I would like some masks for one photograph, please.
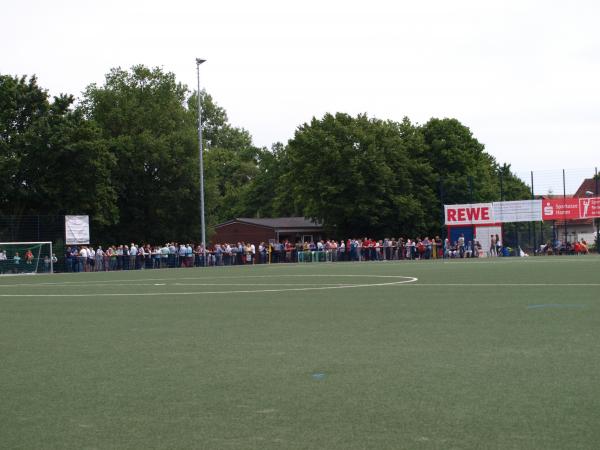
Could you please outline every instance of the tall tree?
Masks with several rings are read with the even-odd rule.
[[[463,203],[471,201],[490,201],[497,199],[497,179],[495,171],[496,163],[495,159],[485,151],[485,147],[476,139],[468,128],[455,119],[439,119],[433,118],[421,127],[427,149],[424,155],[443,185],[445,203]]]
[[[212,97],[203,90],[200,94],[202,115],[203,137],[205,152],[205,166],[206,198],[209,226],[240,216],[253,216],[260,214],[259,207],[253,194],[255,181],[264,171],[260,166],[264,158],[270,156],[265,154],[265,150],[253,146],[251,134],[245,129],[232,126],[229,122],[225,110],[215,103]],[[188,101],[188,108],[197,123],[197,93],[193,92]]]
[[[65,214],[80,213],[90,215],[93,225],[101,226],[113,223],[119,218],[115,207],[116,195],[112,185],[111,174],[115,162],[95,123],[85,121],[81,111],[73,108],[73,96],[62,95],[49,100],[47,92],[38,86],[36,77],[20,78],[2,75],[0,79],[0,171],[1,175],[0,210],[5,214]]]
[[[85,91],[82,105],[88,118],[99,124],[117,161],[114,176],[118,197],[118,206],[121,219],[119,225],[107,231],[107,236],[118,240],[132,239],[155,242],[174,238],[197,240],[199,219],[198,192],[196,188],[198,181],[196,134],[193,118],[185,106],[188,92],[186,87],[176,81],[174,74],[166,72],[159,68],[152,69],[142,66],[135,66],[129,71],[117,68],[108,73],[103,86],[91,85]]]
[[[405,230],[424,227],[425,216],[417,198],[413,194],[414,186],[411,170],[420,168],[412,166],[408,151],[400,133],[398,123],[368,118],[365,114],[354,117],[339,113],[335,115],[327,114],[320,120],[314,118],[311,122],[300,127],[288,144],[286,151],[289,165],[282,178],[283,189],[290,189],[296,211],[323,222],[330,231],[340,236],[368,234],[378,236],[396,234]]]

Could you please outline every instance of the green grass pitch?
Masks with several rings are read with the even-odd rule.
[[[15,449],[541,449],[592,449],[600,446],[600,257],[589,256],[424,262],[313,264],[6,277],[0,278],[0,448]]]

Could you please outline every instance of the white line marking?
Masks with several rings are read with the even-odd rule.
[[[99,287],[104,287],[108,288],[117,286],[121,287],[128,286],[134,287],[139,286],[198,286],[249,286],[249,283],[231,283],[227,282],[215,283],[181,283],[175,282],[173,283],[114,283],[109,285],[105,284],[89,283],[85,284],[86,287],[94,286]],[[251,283],[250,286],[306,286],[307,283],[279,283],[276,282],[272,283]],[[61,285],[52,286],[33,284],[31,285],[27,285],[28,288],[34,288],[38,287],[46,289],[50,287],[61,287]],[[345,283],[319,283],[318,286],[337,286],[342,285]],[[9,285],[1,287],[13,288],[23,287],[23,285]]]
[[[38,283],[25,283],[0,285],[0,287],[44,286],[86,285],[84,286],[97,285],[102,286],[106,284],[110,284],[116,286],[120,285],[124,286],[128,285],[135,286],[147,286],[151,285],[155,282],[168,281],[175,283],[183,280],[202,281],[203,278],[208,278],[213,281],[221,279],[232,279],[275,278],[298,277],[306,278],[309,277],[348,277],[357,278],[361,277],[374,278],[398,278],[394,275],[375,275],[357,274],[355,275],[339,274],[277,274],[275,275],[225,275],[214,277],[191,277],[169,278],[132,279],[114,280],[103,280],[85,281]],[[133,282],[130,284],[124,284],[128,282]]]
[[[443,286],[446,287],[467,287],[471,286],[494,287],[500,287],[504,286],[513,287],[564,287],[591,286],[600,286],[600,283],[419,283],[412,286],[427,287]]]
[[[172,285],[177,286],[222,286],[226,287],[233,286],[243,286],[247,287],[252,286],[270,286],[274,287],[279,286],[306,286],[308,283],[250,283],[252,284],[244,283],[171,283]],[[349,286],[349,284],[339,283],[319,283],[318,286]]]
[[[292,291],[307,291],[337,289],[399,285],[403,284],[416,282],[418,279],[414,277],[396,276],[377,276],[373,275],[374,278],[401,278],[403,280],[380,283],[344,285],[295,288],[273,289],[247,290],[213,291],[181,292],[168,292],[128,293],[105,293],[89,294],[85,293],[75,294],[0,294],[0,297],[103,297],[126,296],[141,296],[192,295],[225,294],[250,293],[285,292]],[[340,276],[355,277],[352,275],[316,275],[319,276],[340,277]],[[313,277],[314,275],[304,275],[304,277]]]

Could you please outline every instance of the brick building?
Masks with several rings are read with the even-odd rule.
[[[256,244],[287,240],[292,242],[317,240],[323,238],[323,229],[322,225],[304,217],[285,217],[283,218],[238,218],[219,224],[215,226],[215,234],[212,239],[213,243],[226,243],[248,242]]]

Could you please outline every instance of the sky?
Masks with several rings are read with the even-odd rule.
[[[111,67],[128,68],[136,64],[162,67],[194,90],[196,85],[196,56],[208,60],[201,67],[201,84],[228,113],[231,124],[248,129],[256,145],[270,147],[273,142],[287,142],[300,125],[328,112],[365,113],[373,117],[399,121],[405,116],[420,124],[433,117],[453,117],[461,121],[500,163],[509,163],[517,173],[528,174],[531,169],[559,179],[561,168],[593,171],[600,161],[600,1],[508,0],[491,2],[478,0],[366,1],[343,0],[265,1],[126,1],[22,0],[2,3],[0,74],[37,75],[41,85],[54,95],[63,92],[78,96],[92,81],[101,84]]]

